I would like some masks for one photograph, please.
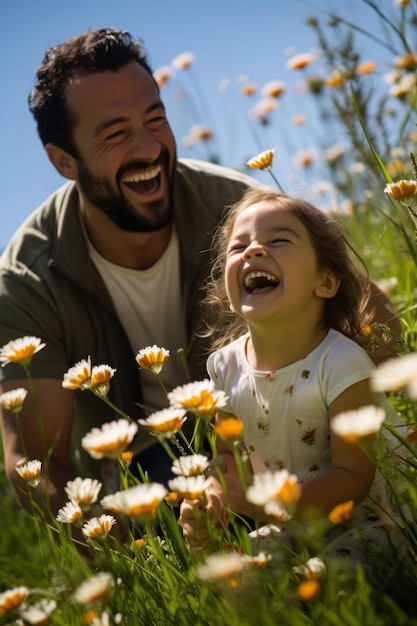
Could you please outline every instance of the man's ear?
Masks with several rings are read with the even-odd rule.
[[[76,161],[69,153],[54,144],[48,143],[45,147],[48,157],[51,162],[59,173],[64,177],[71,180],[76,180],[78,177],[78,169]]]
[[[316,285],[315,291],[315,295],[319,297],[326,298],[332,298],[337,292],[340,285],[340,278],[336,277],[329,269],[326,269],[321,272]]]

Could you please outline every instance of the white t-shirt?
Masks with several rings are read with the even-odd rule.
[[[207,366],[210,377],[218,389],[225,391],[229,399],[223,410],[234,415],[244,423],[243,436],[254,473],[284,469],[297,475],[300,481],[308,481],[330,470],[331,464],[329,406],[341,393],[354,384],[370,377],[375,368],[367,354],[354,342],[331,328],[327,335],[319,345],[302,359],[276,371],[268,372],[257,371],[250,367],[246,357],[247,334],[209,356]],[[356,507],[357,523],[366,522],[370,515],[380,515],[380,509],[372,503],[373,499],[393,515],[396,515],[389,503],[383,477],[377,469],[373,486],[364,501]],[[387,421],[393,423],[398,421],[393,405],[381,393],[381,403],[387,412]]]
[[[186,348],[186,331],[181,299],[179,246],[177,235],[174,228],[171,239],[164,253],[153,266],[145,270],[136,270],[115,265],[101,256],[88,241],[90,256],[101,276],[112,298],[116,311],[128,337],[132,348],[132,358],[134,358],[140,349],[156,344],[169,350],[170,356],[162,371],[161,377],[167,390],[184,383],[184,376],[177,352],[178,348]],[[144,404],[152,411],[168,406],[168,401],[156,376],[149,371],[141,370],[141,376]]]

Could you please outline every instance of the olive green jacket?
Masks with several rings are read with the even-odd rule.
[[[32,358],[31,377],[61,379],[64,373],[77,362],[90,356],[93,365],[107,364],[117,370],[112,382],[109,397],[113,403],[134,418],[140,416],[141,389],[139,369],[132,354],[132,349],[114,308],[111,298],[89,255],[79,216],[77,190],[73,182],[66,184],[49,197],[25,222],[16,233],[0,258],[0,347],[13,339],[29,335],[39,337],[47,346]],[[180,245],[182,298],[189,342],[186,351],[191,380],[206,378],[205,363],[208,349],[194,333],[202,319],[198,303],[202,295],[200,288],[207,275],[211,237],[225,206],[238,199],[246,188],[258,184],[254,180],[233,170],[194,160],[179,160],[175,177],[174,200],[174,214]],[[86,432],[118,416],[105,403],[88,391],[67,391],[73,393],[74,413],[71,454],[80,476],[100,477],[99,467],[80,446],[81,439]],[[19,365],[9,364],[0,368],[0,380],[22,378],[23,370]],[[138,435],[138,451],[150,446],[149,436],[141,429]],[[57,431],[61,414],[56,406]]]

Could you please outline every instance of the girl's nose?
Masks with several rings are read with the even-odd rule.
[[[263,257],[267,255],[267,252],[265,248],[260,244],[256,242],[251,242],[251,244],[249,244],[244,252],[243,257],[244,259],[248,259],[254,257]]]

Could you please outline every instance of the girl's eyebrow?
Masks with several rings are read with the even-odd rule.
[[[264,232],[270,235],[275,235],[279,234],[281,235],[287,233],[296,237],[300,239],[301,237],[295,230],[290,227],[286,226],[277,226],[270,229]],[[231,236],[229,241],[231,242],[238,239],[242,237],[242,233],[241,235],[238,231],[237,233]],[[247,234],[245,232],[244,236]]]
[[[288,233],[293,235],[298,238],[300,238],[300,235],[293,229],[287,226],[278,226],[274,228],[273,228],[271,232],[275,234],[279,233],[280,234],[284,233]]]

